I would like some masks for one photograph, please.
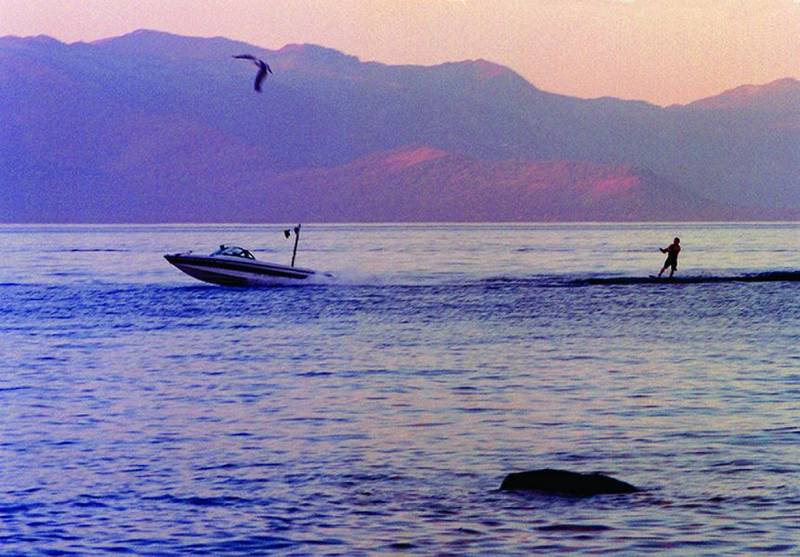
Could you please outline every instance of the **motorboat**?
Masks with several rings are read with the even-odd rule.
[[[255,286],[297,284],[301,282],[313,282],[313,278],[320,276],[331,277],[329,273],[318,273],[313,270],[294,266],[301,225],[294,227],[295,242],[291,265],[285,265],[258,260],[249,250],[236,246],[221,245],[217,250],[208,255],[200,255],[189,252],[170,254],[164,256],[167,261],[188,275],[205,282],[229,286]],[[287,239],[291,234],[292,230],[284,230]]]

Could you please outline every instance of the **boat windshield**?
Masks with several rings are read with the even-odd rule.
[[[245,249],[239,247],[233,246],[229,246],[221,245],[220,248],[211,254],[213,256],[221,256],[219,255],[239,257],[250,259],[255,259],[254,255],[249,251]]]

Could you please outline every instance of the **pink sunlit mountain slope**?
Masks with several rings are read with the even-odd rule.
[[[304,220],[319,220],[321,214],[338,221],[353,221],[369,214],[370,221],[604,221],[665,221],[677,213],[690,220],[721,220],[736,218],[736,210],[701,198],[656,176],[651,172],[628,167],[569,161],[535,162],[520,160],[482,161],[467,156],[448,153],[434,148],[416,146],[371,155],[338,167],[294,172],[281,177],[271,192],[285,209]]]

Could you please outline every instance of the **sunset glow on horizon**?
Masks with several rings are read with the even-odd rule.
[[[312,43],[334,48],[363,59],[395,64],[435,64],[448,61],[483,58],[510,67],[538,87],[548,91],[588,98],[604,96],[645,100],[662,105],[690,102],[744,84],[761,84],[785,77],[800,78],[800,4],[795,0],[695,0],[502,0],[494,2],[471,0],[279,0],[236,0],[232,2],[176,0],[166,3],[155,0],[0,0],[0,35],[49,35],[66,42],[91,41],[146,28],[193,36],[223,36],[275,50],[288,43]]]

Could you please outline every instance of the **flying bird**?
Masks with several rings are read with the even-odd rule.
[[[233,55],[232,58],[251,60],[259,69],[259,70],[255,78],[254,87],[255,91],[261,93],[261,84],[268,74],[273,73],[269,65],[263,61],[249,54],[243,54],[239,55]]]

